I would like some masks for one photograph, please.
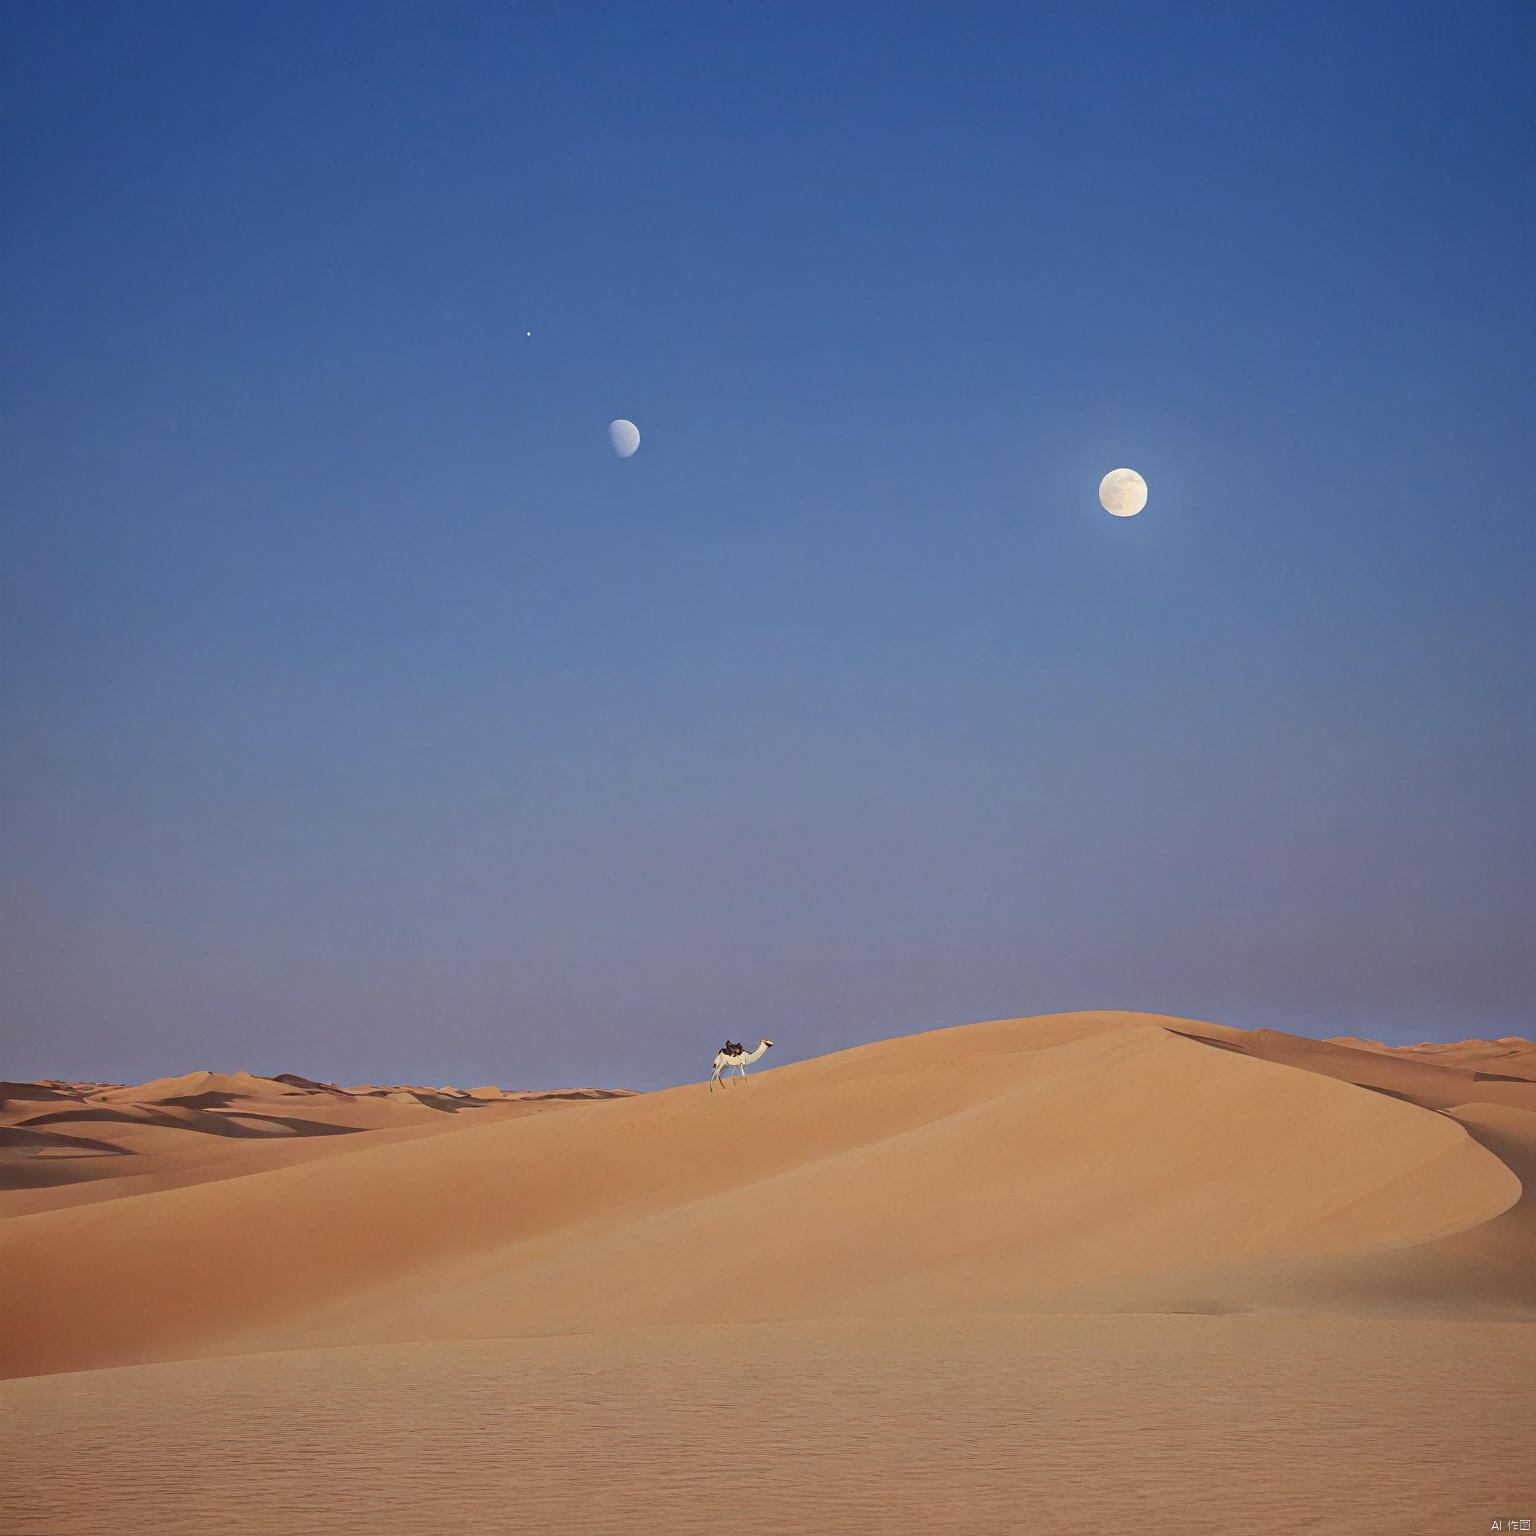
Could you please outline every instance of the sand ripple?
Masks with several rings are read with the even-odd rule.
[[[593,1336],[310,1351],[36,1378],[2,1385],[10,1536],[288,1536],[440,1533],[967,1533],[1280,1533],[1485,1531],[1495,1516],[1536,1513],[1536,1330],[1527,1325],[1238,1316],[1003,1317],[648,1329]]]

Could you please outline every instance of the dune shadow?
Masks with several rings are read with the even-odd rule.
[[[103,1176],[95,1165],[105,1158],[133,1157],[132,1150],[106,1142],[54,1132],[33,1130],[18,1126],[0,1127],[0,1191],[47,1188],[89,1181]]]
[[[124,1156],[134,1155],[130,1150],[107,1142],[55,1132],[37,1131],[24,1126],[0,1127],[0,1149],[27,1152],[61,1149],[97,1155]]]
[[[1173,1034],[1185,1039],[1223,1051],[1249,1056],[1253,1054],[1238,1044],[1214,1039],[1180,1030],[1168,1029],[1167,1033]]]
[[[205,1134],[237,1139],[264,1139],[265,1133],[224,1114],[203,1110],[193,1110],[191,1119],[162,1114],[147,1106],[137,1112],[98,1105],[85,1105],[74,1109],[53,1111],[29,1118],[21,1124],[28,1127],[85,1122],[110,1122]],[[261,1121],[281,1126],[294,1136],[319,1136],[354,1134],[366,1128],[354,1126],[342,1126],[290,1116],[273,1115],[255,1111],[236,1110],[231,1112],[246,1120]]]
[[[1428,1110],[1433,1113],[1443,1114],[1444,1110],[1434,1105],[1425,1104],[1422,1099],[1406,1093],[1370,1083],[1356,1081],[1355,1079],[1346,1079],[1355,1086]]]

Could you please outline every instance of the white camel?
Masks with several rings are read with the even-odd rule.
[[[741,1044],[728,1041],[715,1058],[710,1086],[712,1092],[715,1081],[721,1081],[723,1088],[725,1080],[721,1074],[733,1066],[738,1068],[741,1077],[745,1078],[747,1065],[758,1060],[774,1045],[773,1040],[760,1040],[755,1050],[747,1052]]]

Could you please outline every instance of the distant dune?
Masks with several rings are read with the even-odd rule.
[[[1456,1325],[1467,1348],[1529,1351],[1536,1314],[1536,1074],[1536,1046],[1519,1039],[1394,1050],[1363,1040],[1318,1041],[1145,1014],[1098,1012],[998,1021],[896,1039],[765,1071],[713,1091],[703,1083],[647,1094],[365,1087],[203,1072],[139,1086],[6,1084],[0,1218],[0,1362],[10,1378],[201,1359],[226,1382],[272,1381],[265,1368],[229,1358],[366,1345],[352,1365],[407,1346],[525,1352],[568,1347],[591,1371],[599,1338],[632,1363],[642,1337],[718,1350],[766,1328],[787,1371],[811,1341],[878,1339],[883,1365],[900,1338],[931,1352],[941,1323],[960,1359],[990,1335],[1050,1354],[1029,1319],[1098,1319],[1134,1352],[1203,1318],[1202,1340],[1249,1340],[1248,1373],[1262,1377],[1277,1322],[1340,1330],[1369,1358],[1371,1330]],[[687,1368],[674,1363],[621,1389],[647,1397]],[[1385,1403],[1385,1433],[1413,1434]]]
[[[54,1081],[0,1084],[0,1219],[260,1172],[398,1140],[409,1140],[593,1101],[633,1096],[625,1089],[530,1091],[365,1085],[349,1089],[287,1073],[271,1079],[244,1073],[202,1071],[134,1086]]]

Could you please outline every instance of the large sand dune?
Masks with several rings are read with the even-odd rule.
[[[202,1137],[248,1154],[196,1171],[170,1157],[130,1195],[17,1214],[0,1227],[5,1283],[4,1368],[13,1375],[280,1347],[542,1334],[659,1324],[1105,1307],[1181,1310],[1271,1305],[1392,1312],[1414,1304],[1451,1316],[1525,1315],[1534,1301],[1524,1213],[1490,1228],[1522,1200],[1519,1165],[1536,1127],[1536,1084],[1338,1046],[1135,1015],[1100,1013],[995,1022],[894,1040],[790,1065],[714,1091],[704,1084],[529,1113],[540,1102],[478,1100],[452,1115],[397,1092],[361,1100],[376,1116],[374,1134],[291,1136],[274,1164],[269,1135]],[[258,1080],[204,1076],[97,1096],[127,1110],[250,1119]],[[356,1101],[333,1089],[317,1109],[315,1085],[295,1090],[289,1121],[356,1125]],[[1340,1079],[1341,1057],[1400,1086],[1377,1092]],[[51,1125],[142,1132],[146,1122],[83,1119],[80,1111]]]
[[[136,1087],[23,1085],[8,1096],[11,1192],[0,1196],[0,1350],[11,1378],[106,1368],[138,1422],[178,1424],[186,1403],[244,1394],[271,1448],[286,1432],[281,1360],[335,1384],[334,1455],[370,1456],[357,1431],[405,1379],[480,1422],[454,1383],[497,1359],[520,1390],[568,1425],[566,1440],[518,1462],[528,1498],[548,1500],[549,1529],[706,1529],[666,1502],[657,1450],[654,1521],[587,1500],[580,1519],[561,1497],[610,1446],[592,1403],[629,1401],[638,1415],[694,1412],[698,1391],[725,1393],[746,1421],[765,1409],[768,1375],[706,1388],[717,1352],[741,1343],[808,1393],[803,1413],[777,1422],[780,1437],[855,1433],[834,1403],[867,1368],[916,1416],[974,1376],[970,1407],[949,1406],[961,1458],[1007,1421],[1008,1369],[982,1365],[994,1347],[1087,1416],[1073,1351],[1118,1338],[1128,1362],[1216,1348],[1232,1365],[1218,1396],[1262,1419],[1261,1390],[1305,1417],[1308,1393],[1284,1362],[1318,1342],[1381,1386],[1373,1434],[1388,1458],[1448,1434],[1447,1415],[1469,1414],[1474,1377],[1420,1381],[1414,1361],[1455,1354],[1485,1379],[1507,1357],[1532,1365],[1536,1300],[1536,1048],[1515,1040],[1406,1051],[1127,1013],[1087,1013],[981,1024],[898,1039],[756,1073],[747,1081],[614,1097],[362,1088],[207,1073]],[[796,1525],[761,1467],[747,1529],[986,1529],[1008,1499],[1002,1443],[991,1489],[965,1520],[886,1513],[819,1526],[811,1504]],[[36,1424],[67,1438],[100,1431],[98,1400],[15,1379],[4,1391],[30,1427],[31,1467],[49,1464]],[[1399,1471],[1395,1494],[1462,1515],[1474,1484],[1463,1447],[1459,1475]],[[1162,1391],[1172,1413],[1204,1411],[1131,1367],[1110,1391],[1122,1434]],[[29,1530],[93,1530],[81,1504],[34,1477]],[[1522,1456],[1485,1435],[1490,1498],[1523,1496]],[[1294,1489],[1252,1524],[1234,1523],[1231,1484],[1223,1529],[1298,1530]],[[122,1441],[128,1461],[165,1455],[185,1427]],[[1063,1484],[1048,1530],[1096,1529]],[[333,1506],[330,1529],[417,1529]],[[1305,1529],[1353,1529],[1364,1505],[1345,1507],[1336,1526],[1317,1504]],[[182,1529],[164,1511],[100,1529]],[[1142,1511],[1141,1529],[1203,1530],[1189,1511],[1163,1525]],[[823,1466],[826,1499],[853,1497]],[[1533,1419],[1528,1389],[1510,1422]]]

